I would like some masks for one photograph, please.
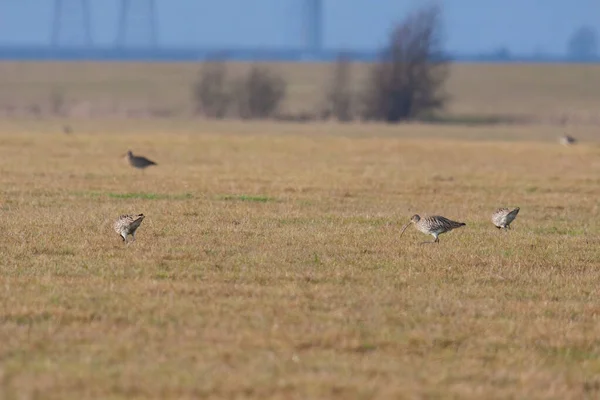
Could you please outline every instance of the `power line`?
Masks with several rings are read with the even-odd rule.
[[[114,45],[118,47],[132,46],[157,47],[158,41],[158,26],[155,0],[120,0],[117,30]],[[54,0],[53,19],[50,40],[53,47],[76,46],[93,47],[94,43],[92,33],[92,12],[89,0]]]
[[[305,0],[304,26],[305,28],[305,45],[310,52],[317,53],[322,50],[322,36],[323,14],[323,0]]]
[[[155,0],[121,0],[120,6],[119,21],[117,29],[117,34],[115,42],[116,47],[125,47],[128,41],[128,37],[133,33],[141,34],[138,38],[143,43],[137,43],[152,47],[156,47],[158,43],[158,25],[156,13],[156,7]]]

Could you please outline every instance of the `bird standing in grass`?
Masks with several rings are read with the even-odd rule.
[[[120,235],[123,240],[126,244],[128,235],[132,235],[132,241],[135,241],[135,233],[145,217],[144,214],[133,215],[125,214],[124,215],[120,215],[113,225],[114,230]]]
[[[150,160],[145,157],[141,156],[134,156],[131,150],[129,150],[126,156],[128,161],[131,166],[140,169],[144,169],[149,166],[158,164]]]
[[[516,217],[519,212],[520,208],[516,207],[515,209],[511,210],[507,208],[500,208],[495,211],[492,215],[491,219],[494,225],[499,229],[511,229],[510,224]]]
[[[448,232],[452,230],[466,225],[465,223],[453,221],[441,216],[431,216],[422,218],[416,214],[411,217],[411,219],[402,229],[400,236],[401,237],[405,230],[411,223],[414,224],[416,229],[426,234],[432,235],[435,239],[433,242],[423,242],[426,243],[438,243],[440,234]]]
[[[560,138],[560,142],[561,144],[566,146],[573,145],[576,143],[576,139],[573,137],[569,135],[565,134]]]

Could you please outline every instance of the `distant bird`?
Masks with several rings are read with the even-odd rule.
[[[140,169],[144,169],[149,166],[158,164],[150,160],[145,157],[141,156],[134,156],[131,150],[129,150],[126,155],[128,161],[131,166]]]
[[[494,225],[499,229],[511,229],[510,226],[511,222],[515,219],[521,208],[517,207],[511,211],[507,208],[500,208],[495,211],[492,215],[491,219]]]
[[[123,214],[125,215],[120,215],[113,225],[114,230],[120,235],[123,240],[126,244],[128,235],[132,235],[132,241],[135,241],[135,233],[145,217],[144,214],[133,215],[127,214]]]
[[[563,145],[567,146],[572,145],[576,143],[576,139],[573,137],[569,135],[565,134],[560,139],[560,143]]]
[[[400,238],[408,226],[412,223],[414,224],[416,229],[426,234],[432,235],[435,239],[433,242],[424,242],[427,243],[438,243],[440,234],[448,232],[452,230],[466,225],[465,223],[453,221],[441,216],[431,216],[422,218],[416,214],[411,217],[411,219],[402,229],[400,236]]]
[[[63,132],[66,134],[71,134],[73,131],[70,125],[64,125],[63,128]]]

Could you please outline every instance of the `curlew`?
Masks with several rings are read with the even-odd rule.
[[[567,146],[572,145],[576,143],[576,139],[573,137],[569,135],[565,134],[560,139],[560,143],[563,145]]]
[[[400,238],[408,226],[412,223],[414,224],[416,229],[426,234],[432,235],[435,239],[433,242],[423,242],[426,243],[438,243],[440,234],[448,232],[452,230],[466,225],[465,223],[453,221],[441,216],[431,216],[422,218],[416,214],[411,217],[411,219],[402,229],[400,236]]]
[[[149,166],[158,164],[150,160],[145,157],[141,156],[134,156],[131,150],[129,150],[126,155],[128,161],[131,166],[140,169],[144,169]]]
[[[519,212],[520,208],[516,207],[515,209],[511,210],[507,208],[500,208],[495,211],[492,215],[491,219],[494,225],[499,229],[511,229],[510,226],[511,223],[516,217]]]
[[[132,241],[135,241],[135,233],[145,217],[144,214],[133,215],[125,214],[120,216],[115,222],[113,226],[114,230],[118,233],[123,240],[126,244],[128,235],[132,235]]]

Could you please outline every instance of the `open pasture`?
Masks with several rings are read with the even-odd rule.
[[[180,117],[190,115],[192,107],[192,86],[199,79],[202,63],[125,63],[1,62],[0,67],[0,115],[24,109],[37,110],[43,114],[55,107],[62,107],[73,117],[108,117],[152,112],[156,114]],[[454,117],[475,117],[496,116],[519,117],[554,123],[567,116],[570,123],[600,124],[600,65],[480,64],[454,64],[451,68],[446,90],[451,99],[444,113]],[[287,94],[282,111],[292,113],[314,112],[320,109],[334,69],[329,63],[272,63],[265,65],[281,76],[287,83]],[[368,63],[354,63],[351,70],[352,90],[358,93],[364,86],[368,71]],[[243,75],[252,64],[246,63],[230,63],[227,68],[228,76],[234,79]]]
[[[138,122],[78,121],[72,134],[59,133],[61,122],[3,121],[0,127],[0,359],[0,395],[4,398],[282,398],[485,398],[570,399],[595,398],[600,395],[600,241],[599,236],[600,150],[592,128],[580,128],[579,136],[590,139],[570,148],[557,145],[562,129],[550,127],[474,127],[347,125],[326,124],[216,123],[171,120]],[[440,244],[418,245],[429,238],[410,227],[399,240],[400,227],[414,214],[440,214],[468,225],[440,237]],[[146,214],[134,243],[125,247],[111,225],[118,215],[125,212]],[[489,220],[493,210],[501,205],[522,207],[509,232],[498,231]],[[159,163],[143,171],[130,168],[122,158],[128,148]]]

